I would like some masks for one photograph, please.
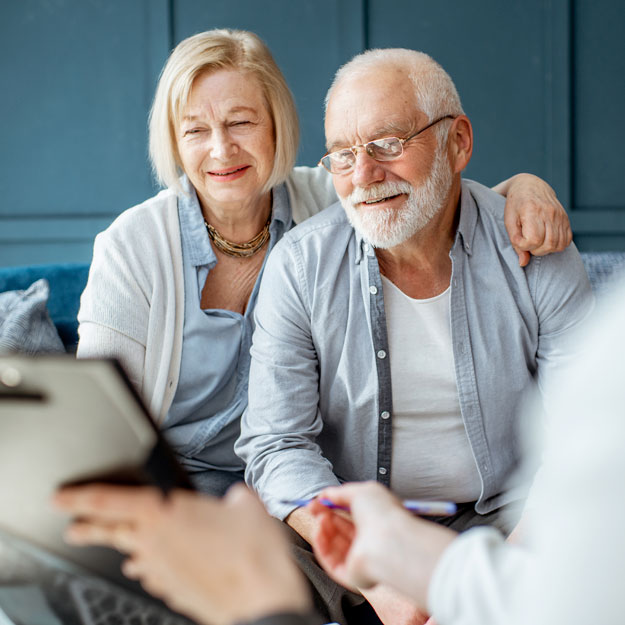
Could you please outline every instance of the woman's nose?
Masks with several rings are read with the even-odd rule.
[[[211,134],[211,140],[210,153],[211,157],[217,160],[227,160],[237,151],[237,146],[230,134],[226,129],[215,129]]]

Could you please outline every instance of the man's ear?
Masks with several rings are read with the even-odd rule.
[[[467,116],[463,114],[457,117],[450,126],[448,143],[449,147],[452,170],[454,174],[462,172],[466,167],[471,159],[473,144],[473,135],[471,123]]]

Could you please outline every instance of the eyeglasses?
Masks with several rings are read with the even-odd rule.
[[[362,144],[355,145],[332,152],[328,153],[322,157],[318,164],[333,174],[345,174],[352,170],[355,164],[358,149],[363,148],[370,157],[378,161],[392,161],[402,156],[404,149],[404,144],[445,119],[455,119],[456,116],[450,115],[446,115],[437,119],[415,133],[406,138],[402,139],[397,137],[389,137],[378,139]]]

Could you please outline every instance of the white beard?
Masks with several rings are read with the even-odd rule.
[[[348,196],[339,198],[351,224],[360,235],[376,248],[387,249],[403,243],[426,226],[441,210],[446,200],[453,181],[453,176],[446,156],[445,149],[437,148],[430,176],[422,185],[416,187],[405,181],[379,183],[366,188],[358,187]],[[395,195],[403,193],[409,195],[399,209],[373,204],[369,207],[361,207],[360,202]]]

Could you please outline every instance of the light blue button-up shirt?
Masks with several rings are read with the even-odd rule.
[[[295,507],[279,501],[311,497],[325,487],[345,481],[376,479],[389,486],[392,468],[392,400],[390,367],[383,293],[378,263],[373,248],[356,234],[338,203],[286,234],[268,259],[256,309],[256,329],[252,349],[248,408],[244,414],[235,451],[247,462],[246,481],[258,491],[272,514],[284,519]],[[545,379],[563,360],[572,357],[563,340],[586,318],[593,306],[590,285],[579,254],[573,245],[563,252],[532,259],[528,267],[521,268],[504,226],[503,211],[504,199],[482,185],[463,180],[458,230],[450,254],[452,262],[450,318],[457,386],[462,416],[481,481],[481,494],[475,509],[484,514],[522,496],[520,490],[505,489],[503,484],[520,459],[516,424],[519,408],[535,380],[543,390]]]
[[[211,469],[238,471],[243,470],[243,463],[233,450],[234,443],[239,434],[239,419],[247,404],[247,396],[251,338],[254,328],[253,315],[262,269],[252,292],[244,315],[228,310],[201,308],[201,296],[208,275],[218,261],[207,234],[201,209],[195,190],[184,177],[182,182],[188,195],[178,194],[178,209],[180,225],[185,287],[185,308],[182,352],[179,384],[163,426],[164,434],[180,456],[185,467],[192,471]],[[269,251],[292,225],[291,210],[285,186],[281,184],[272,190],[272,212]]]

